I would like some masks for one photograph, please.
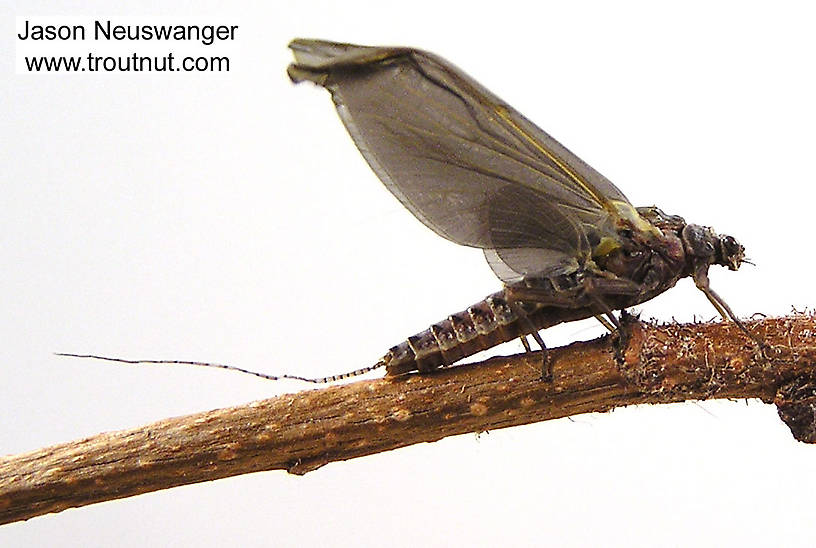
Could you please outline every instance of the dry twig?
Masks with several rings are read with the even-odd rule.
[[[749,322],[750,329],[769,345],[763,352],[734,325],[724,323],[658,326],[634,323],[623,365],[615,360],[608,338],[553,349],[554,383],[539,381],[539,358],[527,355],[494,358],[471,366],[459,366],[425,376],[409,375],[394,379],[378,379],[291,394],[235,407],[168,419],[136,429],[103,434],[0,460],[0,523],[8,523],[70,508],[172,487],[264,470],[281,469],[300,475],[331,462],[345,460],[457,434],[489,430],[590,412],[601,412],[624,405],[716,398],[756,398],[778,405],[780,415],[800,441],[816,442],[816,322],[813,315],[797,314],[787,317]]]

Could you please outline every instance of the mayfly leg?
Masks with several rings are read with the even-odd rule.
[[[524,310],[522,304],[525,300],[519,300],[512,295],[514,291],[509,288],[504,288],[505,298],[512,308],[525,328],[524,333],[520,338],[525,351],[529,353],[533,351],[527,338],[528,334],[536,342],[541,350],[541,381],[552,381],[552,359],[546,345],[538,330]]]
[[[541,379],[545,381],[552,381],[552,367],[551,358],[548,350],[538,330],[529,318],[520,302],[508,297],[507,301],[526,328],[525,333],[520,338],[527,353],[531,353],[532,349],[530,344],[526,337],[531,336],[539,346],[542,354],[541,373]]]
[[[638,285],[628,280],[602,278],[585,280],[584,293],[589,299],[593,306],[599,313],[594,317],[612,333],[617,333],[618,337],[614,347],[617,360],[622,363],[624,359],[624,354],[629,342],[629,333],[603,298],[603,295],[635,295],[641,290]]]
[[[594,316],[613,336],[617,334],[617,340],[613,339],[613,344],[617,361],[622,363],[624,359],[624,354],[629,342],[629,333],[618,318],[614,314],[605,304],[601,299],[597,298],[597,304],[598,308],[604,307],[608,310],[603,312],[604,315],[597,314]]]
[[[574,299],[566,295],[555,295],[551,290],[521,286],[505,287],[505,296],[507,301],[512,304],[514,310],[533,338],[542,350],[541,379],[547,381],[552,380],[552,360],[549,352],[538,330],[529,318],[521,305],[525,302],[548,306],[568,308],[574,306]],[[525,347],[529,346],[529,342]]]
[[[595,319],[605,327],[609,332],[614,334],[618,328],[615,323],[619,323],[615,317],[613,321],[608,320],[604,316],[596,314]]]
[[[736,316],[728,305],[710,286],[707,271],[699,270],[694,273],[693,277],[696,287],[701,290],[723,319],[732,321],[752,340],[759,346],[760,350],[764,351],[769,346],[761,338],[753,334],[741,320]]]
[[[596,314],[594,317],[608,330],[611,335],[617,335],[617,340],[614,342],[615,348],[616,359],[622,363],[624,359],[624,354],[625,350],[628,345],[628,332],[619,319],[615,316],[613,312],[609,311],[603,315]]]

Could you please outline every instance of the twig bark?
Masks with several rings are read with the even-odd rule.
[[[540,381],[540,357],[533,355],[497,357],[475,365],[453,367],[430,375],[371,380],[286,395],[241,406],[165,420],[136,429],[114,432],[0,459],[0,523],[8,523],[70,508],[172,487],[264,470],[282,469],[300,475],[331,462],[345,460],[457,434],[490,430],[590,412],[602,412],[624,405],[716,398],[756,398],[778,405],[780,415],[800,441],[816,442],[816,318],[812,315],[796,314],[786,317],[748,322],[750,329],[769,345],[763,351],[731,323],[656,326],[634,322],[623,365],[616,362],[611,342],[605,338],[552,350],[554,382]]]

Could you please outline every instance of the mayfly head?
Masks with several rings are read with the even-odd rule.
[[[725,235],[720,235],[718,239],[718,257],[716,263],[727,267],[733,271],[738,270],[741,265],[745,260],[744,254],[745,248],[736,239],[731,236]]]
[[[727,235],[719,235],[710,228],[694,224],[687,224],[682,231],[682,240],[686,253],[695,259],[697,263],[714,264],[726,267],[734,271],[738,270],[744,260],[744,247],[734,237]]]

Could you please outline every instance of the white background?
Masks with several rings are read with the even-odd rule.
[[[327,93],[310,85],[292,86],[286,77],[287,41],[298,36],[372,44],[412,45],[443,54],[509,102],[616,183],[636,205],[652,205],[739,237],[756,266],[739,271],[712,270],[712,284],[737,313],[779,315],[814,304],[812,237],[816,96],[814,14],[797,4],[778,2],[763,10],[743,3],[684,3],[673,10],[650,3],[566,3],[314,2],[245,4],[216,2],[130,3],[13,2],[3,14],[0,80],[0,453],[13,454],[105,431],[135,427],[159,419],[262,399],[303,387],[192,367],[130,366],[54,357],[54,351],[219,361],[265,371],[320,376],[370,365],[393,344],[500,287],[478,251],[455,246],[434,235],[404,210],[371,173],[338,120]],[[304,477],[267,472],[104,503],[0,527],[0,544],[7,546],[323,546],[500,546],[809,545],[813,528],[816,448],[794,442],[772,407],[751,400],[634,408],[455,438],[327,466]],[[113,16],[177,15],[180,25],[194,20],[239,25],[230,73],[16,75],[13,60],[15,15]],[[639,307],[645,318],[711,319],[716,313],[687,279],[668,293]],[[550,346],[599,335],[603,330],[589,322],[571,324],[544,332]]]

